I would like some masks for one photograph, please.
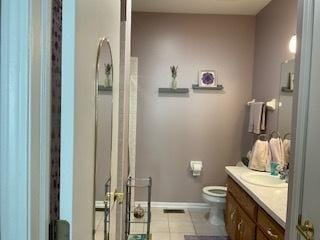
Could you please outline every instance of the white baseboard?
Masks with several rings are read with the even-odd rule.
[[[193,208],[199,208],[197,209],[205,208],[209,208],[210,206],[209,204],[205,203],[196,203],[178,202],[151,202],[151,207],[156,208],[178,209]],[[96,201],[95,204],[95,208],[98,209],[103,209],[105,206],[103,201]],[[147,206],[147,202],[139,201],[134,202],[137,204],[140,204],[142,207],[146,207]]]
[[[205,203],[197,203],[179,202],[151,202],[151,207],[155,208],[159,208],[176,209],[195,208],[199,208],[197,209],[204,208],[209,208],[210,206],[209,204]],[[139,201],[134,202],[137,204],[139,204],[143,207],[145,207],[147,206],[147,202]]]
[[[95,201],[95,208],[98,209],[104,209],[105,207],[104,201]]]

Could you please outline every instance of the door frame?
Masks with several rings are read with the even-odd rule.
[[[297,31],[298,47],[296,57],[295,75],[299,77],[296,86],[297,90],[294,95],[293,121],[292,131],[293,135],[292,150],[290,179],[289,188],[286,230],[286,239],[290,240],[301,239],[296,230],[296,226],[298,223],[298,218],[302,210],[302,203],[304,179],[305,158],[306,150],[306,144],[308,121],[309,99],[311,76],[311,72],[313,37],[313,33],[315,24],[314,13],[314,0],[299,0],[298,7],[298,24]]]
[[[1,0],[1,64],[0,97],[0,178],[1,191],[0,220],[1,227],[0,239],[15,239],[40,240],[48,239],[49,210],[50,168],[50,143],[51,87],[51,0],[27,0],[23,1]]]

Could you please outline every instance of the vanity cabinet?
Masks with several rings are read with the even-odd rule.
[[[282,227],[277,223],[262,209],[258,205],[238,184],[229,177],[227,183],[228,190],[227,194],[226,215],[225,217],[226,221],[226,229],[231,240],[276,240],[284,240],[284,231]]]
[[[227,204],[225,220],[226,220],[226,229],[229,235],[229,237],[231,240],[236,239],[237,227],[238,223],[239,223],[238,219],[238,215],[239,207],[235,200],[234,199],[230,194],[227,194]]]

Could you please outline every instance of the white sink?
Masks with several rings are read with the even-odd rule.
[[[248,172],[250,173],[245,173],[241,175],[241,178],[245,181],[252,184],[261,186],[279,188],[286,188],[289,186],[288,185],[285,181],[280,179],[279,176],[271,176],[270,173],[254,172]]]

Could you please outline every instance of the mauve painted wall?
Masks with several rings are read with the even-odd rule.
[[[255,22],[255,17],[251,16],[195,15],[187,14],[170,14],[134,13],[132,21],[132,56],[139,57],[138,98],[137,133],[137,152],[136,173],[137,177],[153,176],[153,190],[152,201],[185,202],[201,202],[201,191],[203,186],[210,185],[225,185],[226,175],[224,171],[224,166],[235,164],[247,150],[248,141],[246,113],[246,102],[251,99],[253,74]],[[178,86],[190,88],[197,80],[199,69],[217,69],[220,83],[225,87],[225,91],[196,91],[190,90],[189,96],[167,95],[158,96],[158,87],[169,87],[171,79],[169,69],[169,65],[179,65],[178,78]],[[204,164],[204,169],[201,176],[196,178],[192,177],[189,171],[189,164],[190,160],[201,160]]]
[[[296,33],[297,21],[297,0],[273,0],[256,16],[256,31],[255,56],[253,90],[253,98],[264,101],[279,97],[280,80],[281,72],[281,63],[286,60],[294,58],[294,54],[289,52],[288,46],[291,36]],[[268,124],[268,131],[277,130],[278,120],[278,113],[277,111],[273,113],[269,111]]]

